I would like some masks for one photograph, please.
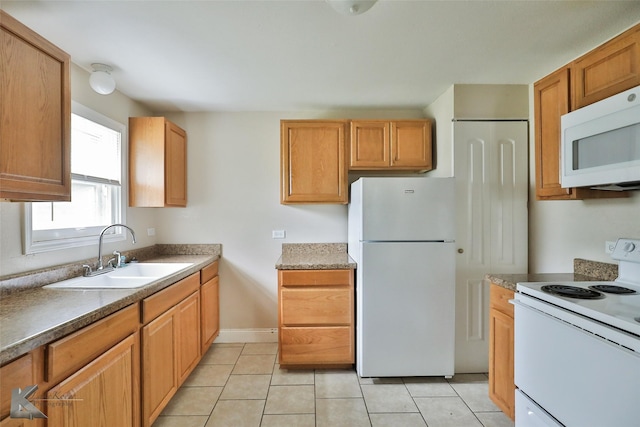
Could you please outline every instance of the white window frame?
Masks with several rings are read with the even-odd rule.
[[[102,227],[95,227],[79,229],[68,229],[53,240],[34,241],[32,218],[32,203],[27,201],[24,205],[24,254],[30,254],[88,246],[97,244]],[[128,134],[126,125],[109,118],[77,102],[72,101],[72,113],[85,118],[101,125],[118,131],[121,135],[121,173],[119,206],[120,214],[119,223],[126,224],[127,198],[127,172]],[[103,236],[103,242],[111,242],[122,241],[126,239],[126,230],[122,227],[115,227]]]

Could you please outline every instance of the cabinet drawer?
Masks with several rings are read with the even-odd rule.
[[[213,263],[208,265],[201,269],[200,274],[200,284],[204,284],[210,280],[214,277],[218,275],[218,261],[213,262]]]
[[[514,291],[499,286],[492,283],[490,289],[490,307],[498,310],[512,317],[514,316],[514,309],[513,305],[509,303],[509,300],[514,298]]]
[[[196,272],[174,284],[146,298],[142,302],[142,320],[144,325],[166,311],[196,291],[197,291],[200,285],[200,272]]]
[[[354,362],[353,339],[353,331],[351,327],[344,326],[336,327],[282,327],[280,331],[281,338],[280,364],[349,364]]]
[[[298,286],[321,285],[353,285],[353,277],[352,270],[279,270],[279,283],[283,286]]]
[[[310,287],[306,288],[283,288],[281,292],[282,324],[287,326],[300,325],[351,325],[353,318],[353,291],[351,287]]]
[[[48,345],[47,349],[48,358],[47,381],[56,381],[65,377],[78,370],[127,336],[137,331],[139,324],[139,312],[137,304],[133,304],[68,336]]]

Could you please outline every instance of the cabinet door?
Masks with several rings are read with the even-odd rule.
[[[348,187],[345,136],[346,121],[281,121],[281,204],[298,203],[329,203],[346,204],[348,200]]]
[[[429,120],[420,120],[418,121],[401,121],[391,122],[391,161],[390,166],[395,169],[419,169],[425,171],[432,169],[431,123]]]
[[[186,168],[186,132],[178,126],[162,117],[129,117],[129,205],[133,207],[160,207],[169,206],[182,207],[186,206],[187,193]]]
[[[14,418],[10,418],[12,390],[16,388],[23,388],[33,385],[39,385],[44,382],[44,347],[40,347],[1,367],[0,372],[0,419],[4,419],[0,424],[1,427],[17,427],[21,426],[30,427],[40,427],[44,425],[44,419],[33,418],[34,420]],[[39,410],[44,413],[47,411],[43,401],[37,402],[33,404]],[[42,391],[38,389],[32,397],[42,397]]]
[[[178,363],[178,386],[182,384],[197,365],[199,361],[201,348],[200,345],[200,325],[201,321],[200,312],[200,292],[195,292],[177,306],[176,315],[178,332],[177,337]]]
[[[628,192],[599,191],[586,188],[562,188],[560,181],[561,116],[569,112],[569,101],[570,97],[569,86],[569,68],[562,68],[540,80],[534,84],[534,100],[536,179],[536,199],[541,200],[550,200],[604,198],[628,197]]]
[[[390,164],[390,123],[387,121],[351,121],[351,127],[350,150],[350,169],[388,168]]]
[[[514,319],[506,314],[496,309],[492,308],[489,315],[490,340],[489,349],[489,395],[493,402],[507,415],[514,420],[515,408],[514,360]]]
[[[71,102],[70,91],[70,56],[1,10],[0,26],[0,70],[0,82],[3,92],[0,100],[0,197],[16,200],[51,201],[69,201],[71,196],[70,151]]]
[[[201,353],[204,354],[217,336],[219,332],[219,277],[217,275],[201,286],[201,315],[202,319],[201,326],[201,338],[202,346]]]
[[[574,110],[598,101],[633,87],[640,85],[640,25],[637,26],[597,48],[573,62],[571,68],[571,77],[573,85],[572,106]]]
[[[165,204],[169,206],[185,207],[187,203],[186,156],[186,147],[187,141],[186,132],[176,125],[166,120],[166,137],[165,148],[166,152],[165,161],[165,187]]]
[[[535,83],[534,88],[535,134],[536,180],[536,195],[538,199],[555,198],[571,198],[571,189],[561,188],[560,179],[560,147],[561,129],[560,116],[569,112],[569,69],[563,68]]]
[[[150,426],[176,392],[178,387],[177,368],[177,357],[176,338],[177,334],[175,318],[176,309],[172,308],[142,328],[142,380],[143,388],[142,392],[143,412],[142,418],[144,427]]]
[[[48,427],[139,426],[139,414],[138,363],[139,359],[138,346],[138,333],[129,336],[85,367],[49,391],[47,395],[48,402],[47,423]]]

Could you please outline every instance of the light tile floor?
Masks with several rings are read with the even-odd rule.
[[[471,374],[455,375],[453,379],[435,378],[361,378],[352,370],[281,370],[277,362],[277,343],[239,343],[235,344],[214,344],[153,425],[153,427],[238,427],[243,426],[260,427],[338,427],[342,426],[405,427],[421,426],[436,427],[513,427],[513,422],[500,411],[488,398],[487,374]]]

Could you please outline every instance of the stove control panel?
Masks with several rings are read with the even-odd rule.
[[[611,253],[612,258],[621,261],[636,263],[640,263],[640,239],[623,238],[619,238],[616,243],[615,247],[612,254]]]

